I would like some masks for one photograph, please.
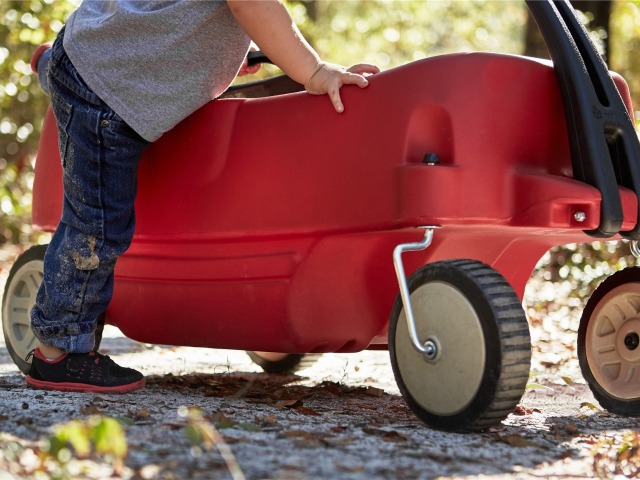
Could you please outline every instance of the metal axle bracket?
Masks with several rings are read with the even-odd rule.
[[[416,351],[423,354],[426,360],[433,361],[438,356],[438,345],[436,341],[432,339],[428,339],[422,344],[418,336],[415,319],[411,303],[410,294],[404,269],[401,256],[404,252],[425,250],[432,242],[435,226],[420,227],[425,229],[424,239],[416,243],[399,244],[394,250],[393,255],[393,260],[399,286],[400,294],[404,309],[409,334],[412,345]]]

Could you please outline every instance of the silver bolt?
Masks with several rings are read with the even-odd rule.
[[[574,219],[578,222],[584,222],[586,219],[586,213],[582,211],[578,211],[574,213]]]
[[[431,340],[429,340],[425,342],[424,347],[424,354],[427,360],[434,360],[436,357],[438,353],[438,349],[436,343]]]

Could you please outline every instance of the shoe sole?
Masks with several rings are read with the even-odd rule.
[[[25,379],[28,385],[36,389],[71,392],[90,393],[126,393],[143,388],[147,381],[144,378],[139,381],[123,385],[109,387],[78,383],[66,382],[49,382],[35,379],[27,375]]]

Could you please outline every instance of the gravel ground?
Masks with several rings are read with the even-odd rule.
[[[576,307],[565,305],[542,318],[531,308],[534,354],[531,385],[516,412],[492,430],[474,434],[445,433],[426,428],[407,407],[395,384],[387,352],[364,352],[346,355],[328,354],[295,376],[262,374],[243,352],[144,345],[123,337],[116,328],[107,328],[101,349],[119,363],[138,367],[147,375],[148,385],[143,391],[122,395],[67,394],[29,390],[0,341],[0,480],[35,478],[140,479],[241,479],[387,479],[486,478],[499,479],[626,477],[640,472],[640,420],[616,416],[599,409],[581,377],[575,356]],[[58,426],[103,417],[117,418],[125,430],[128,453],[123,467],[107,455],[93,454],[82,460],[75,455],[61,463],[43,455],[43,442]],[[528,288],[528,303],[563,294],[555,285]],[[188,433],[196,431],[202,435],[194,448]],[[7,274],[0,269],[0,284]]]

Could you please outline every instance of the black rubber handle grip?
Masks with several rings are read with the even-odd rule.
[[[618,185],[629,187],[640,197],[640,143],[630,116],[605,63],[567,0],[525,0],[541,31],[554,64],[562,96],[570,143],[574,178],[596,187],[601,192],[602,198],[599,227],[595,230],[586,232],[593,237],[605,238],[619,233],[627,238],[640,239],[640,211],[634,230],[621,232],[623,213]]]
[[[260,51],[250,51],[247,55],[248,66],[252,66],[258,64],[268,63],[272,64],[271,60],[264,54]]]

